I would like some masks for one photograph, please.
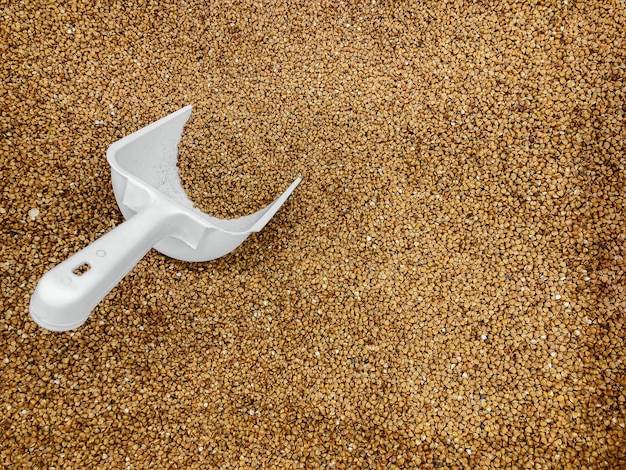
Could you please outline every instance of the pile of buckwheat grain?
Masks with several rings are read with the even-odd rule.
[[[624,1],[416,2],[367,0],[347,2],[207,1],[71,2],[0,2],[0,268],[0,466],[7,468],[288,468],[541,469],[626,468],[626,279],[624,275],[626,171],[626,6]],[[217,217],[240,217],[266,206],[301,173],[303,181],[269,225],[228,256],[205,264],[176,261],[153,250],[99,305],[84,326],[67,333],[49,333],[28,319],[28,301],[42,274],[123,221],[113,195],[105,152],[110,143],[188,104],[195,106],[179,146],[179,171],[184,189],[201,210]]]

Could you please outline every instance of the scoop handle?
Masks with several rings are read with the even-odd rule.
[[[86,321],[90,313],[96,306],[159,240],[176,231],[177,216],[158,203],[154,203],[44,274],[37,285],[30,302],[30,315],[35,322],[46,329],[54,331],[66,331],[78,327]]]

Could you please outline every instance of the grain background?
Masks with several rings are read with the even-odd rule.
[[[258,1],[25,2],[0,0],[0,283],[0,466],[7,468],[263,468],[566,469],[626,468],[625,282],[626,8],[624,1]],[[248,214],[270,202],[300,173],[305,179],[270,224],[227,257],[208,263],[181,263],[153,251],[98,305],[85,325],[67,334],[46,332],[28,319],[28,301],[41,274],[123,221],[113,197],[105,151],[112,142],[190,103],[195,107],[179,147],[179,170],[186,191],[201,210],[223,218]]]

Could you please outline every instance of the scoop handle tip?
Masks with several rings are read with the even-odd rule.
[[[31,298],[29,307],[31,318],[42,327],[54,331],[65,331],[73,329],[83,324],[97,305],[157,242],[165,236],[177,230],[178,221],[175,214],[168,214],[161,205],[156,204],[140,212],[61,263],[46,272],[39,281]]]

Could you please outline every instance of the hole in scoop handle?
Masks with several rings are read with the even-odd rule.
[[[55,331],[66,331],[77,327],[86,321],[91,311],[158,241],[176,231],[177,214],[167,210],[163,205],[155,203],[135,215],[49,271],[41,278],[31,298],[30,305],[30,315],[35,322],[44,328]],[[77,270],[85,265],[90,268]]]

